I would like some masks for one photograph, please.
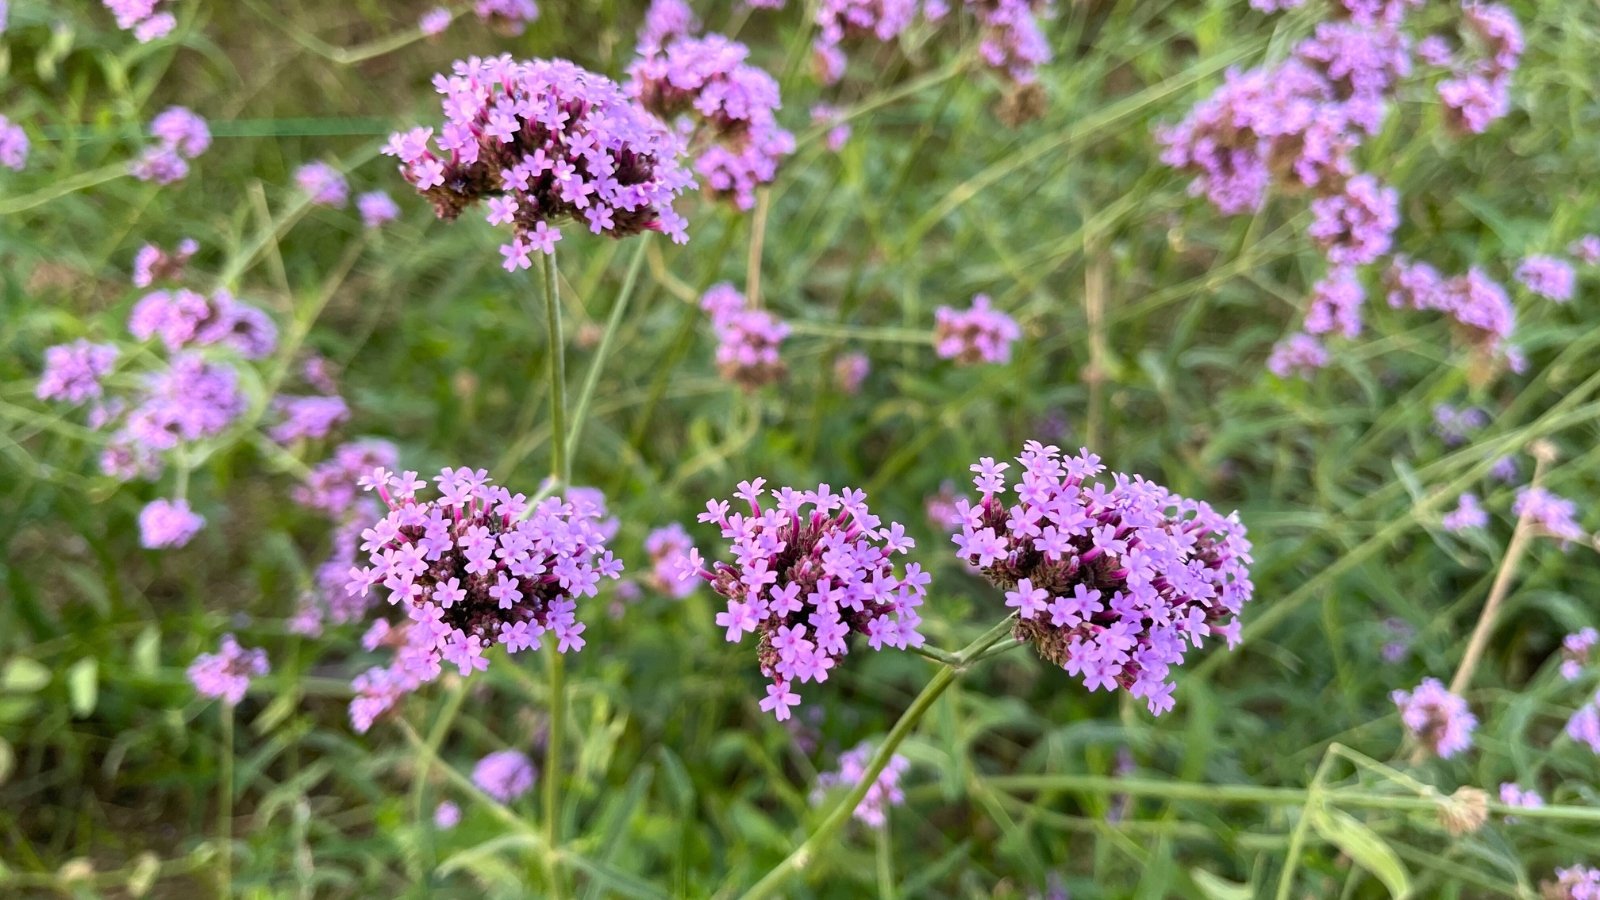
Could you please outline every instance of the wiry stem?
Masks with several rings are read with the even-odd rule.
[[[546,848],[550,895],[557,898],[564,896],[558,862],[562,743],[564,739],[566,710],[564,660],[562,654],[553,647],[547,649],[550,702],[550,718],[546,746],[543,792],[543,837]],[[553,252],[543,256],[543,291],[545,299],[551,400],[552,477],[562,490],[570,489],[571,469],[565,418],[565,382],[564,343],[561,325],[557,262]]]
[[[543,291],[545,303],[549,362],[549,378],[551,398],[552,475],[564,489],[570,486],[570,464],[566,445],[565,408],[566,394],[565,379],[564,346],[561,323],[557,264],[553,251],[542,256]]]
[[[1014,619],[1008,617],[955,655],[950,662],[942,664],[938,671],[895,724],[884,741],[877,749],[859,783],[831,809],[829,813],[806,840],[743,895],[743,900],[756,900],[774,895],[791,876],[806,866],[849,819],[901,744],[945,690],[966,671],[973,660],[1012,630]]]
[[[220,770],[218,825],[219,857],[219,897],[231,897],[231,876],[234,758],[234,709],[232,703],[222,702],[219,706],[221,721],[222,756]]]

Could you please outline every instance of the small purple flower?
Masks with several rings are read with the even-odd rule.
[[[1398,193],[1392,188],[1384,186],[1369,174],[1352,177],[1346,184],[1342,193],[1318,198],[1311,203],[1313,221],[1307,232],[1323,250],[1330,262],[1337,266],[1357,266],[1373,262],[1390,250],[1393,232],[1398,225]]]
[[[1012,344],[1021,337],[1021,329],[1015,319],[991,306],[990,298],[985,294],[974,295],[972,306],[965,311],[942,305],[936,309],[935,350],[939,358],[955,360],[959,365],[972,365],[980,363],[1002,364],[1010,361]]]
[[[645,19],[638,36],[636,50],[639,55],[646,56],[660,52],[670,43],[679,38],[693,36],[699,29],[699,23],[692,10],[684,0],[652,0],[645,14]]]
[[[270,669],[266,652],[261,649],[247,649],[240,646],[232,634],[225,634],[217,654],[200,654],[187,669],[187,676],[200,696],[222,700],[231,706],[235,706],[243,699],[252,678],[268,675]]]
[[[508,36],[518,36],[524,33],[527,25],[538,18],[539,10],[534,0],[475,0],[474,13],[482,20],[501,33]]]
[[[1278,378],[1285,379],[1295,376],[1308,380],[1314,372],[1327,366],[1330,361],[1329,355],[1319,340],[1305,333],[1296,333],[1275,345],[1266,363],[1268,370]]]
[[[1442,403],[1436,405],[1433,411],[1434,431],[1446,445],[1451,447],[1458,446],[1465,442],[1469,436],[1485,427],[1488,423],[1488,416],[1481,408],[1470,406],[1458,408],[1449,404]]]
[[[1495,121],[1505,116],[1510,111],[1509,80],[1506,76],[1486,77],[1475,72],[1458,77],[1441,80],[1437,88],[1440,99],[1445,108],[1447,120],[1457,131],[1480,135]]]
[[[1382,625],[1387,637],[1379,652],[1386,663],[1393,664],[1400,662],[1410,651],[1415,635],[1415,629],[1403,619],[1390,617],[1383,620]]]
[[[335,427],[348,419],[350,412],[348,406],[340,396],[302,396],[280,395],[273,400],[272,408],[283,420],[270,428],[268,433],[271,439],[281,444],[288,444],[301,439],[319,439],[327,436]]]
[[[176,500],[157,499],[146,505],[139,514],[139,522],[142,546],[148,549],[175,548],[185,546],[205,524],[205,518],[192,511],[187,501],[181,498]]]
[[[1561,541],[1564,549],[1572,542],[1584,540],[1586,534],[1576,519],[1577,508],[1575,503],[1540,487],[1529,486],[1518,490],[1512,509],[1513,515],[1520,518],[1526,515],[1542,532]]]
[[[1600,632],[1592,627],[1584,627],[1577,632],[1566,635],[1563,640],[1562,653],[1563,660],[1560,666],[1561,676],[1568,681],[1574,681],[1579,678],[1583,670],[1593,662],[1593,650],[1600,641]]]
[[[162,0],[102,0],[103,5],[114,15],[118,28],[127,31],[132,31],[139,42],[144,43],[166,36],[176,25],[176,18],[171,12],[157,9]]]
[[[1573,242],[1568,248],[1568,252],[1586,266],[1594,266],[1600,263],[1600,235],[1588,234]]]
[[[300,485],[290,494],[294,502],[312,510],[321,512],[337,523],[358,514],[366,518],[378,518],[376,506],[362,492],[357,482],[377,468],[391,469],[398,465],[398,452],[395,446],[387,441],[370,439],[344,443],[337,447],[329,458],[311,468]],[[347,565],[338,573],[343,577],[348,570]],[[344,596],[342,582],[338,594]]]
[[[815,22],[819,32],[813,42],[813,58],[820,77],[825,84],[833,84],[842,79],[847,62],[842,45],[848,39],[873,39],[885,44],[893,42],[911,25],[917,11],[917,0],[823,0],[816,8]]]
[[[1349,339],[1359,335],[1362,329],[1362,309],[1365,299],[1365,291],[1352,267],[1338,267],[1313,286],[1310,305],[1305,316],[1304,327],[1308,334],[1323,334],[1336,331]]]
[[[188,161],[198,157],[211,145],[211,135],[206,120],[185,107],[173,106],[157,115],[151,122],[150,132],[156,143],[146,148],[142,155],[130,165],[130,172],[135,178],[164,185],[180,180],[189,173]]]
[[[701,307],[709,313],[718,342],[715,358],[722,377],[748,390],[753,390],[782,380],[788,370],[780,357],[781,344],[790,335],[790,326],[766,310],[748,308],[743,294],[729,283],[720,283],[709,288],[701,300]]]
[[[1544,799],[1536,790],[1530,789],[1525,790],[1515,783],[1508,782],[1499,784],[1499,798],[1502,805],[1526,808],[1540,808],[1544,806]],[[1507,821],[1513,820],[1509,817]]]
[[[836,494],[824,483],[811,492],[786,487],[768,493],[762,478],[740,483],[736,498],[748,511],[729,512],[729,503],[712,500],[698,521],[719,526],[723,537],[730,540],[734,562],[713,562],[699,573],[728,604],[715,620],[729,642],[741,642],[747,633],[757,634],[757,658],[762,675],[772,680],[761,706],[782,722],[801,699],[793,689],[804,682],[827,682],[830,672],[849,652],[849,635],[864,634],[871,649],[922,646],[919,609],[929,579],[914,562],[897,575],[890,560],[894,554],[907,552],[914,544],[897,522],[884,526],[867,508],[864,492],[847,488]]]
[[[294,179],[300,191],[306,195],[313,204],[337,208],[342,208],[348,203],[349,187],[344,175],[328,163],[318,160],[300,166],[294,173]]]
[[[1391,692],[1391,698],[1399,710],[1402,722],[1411,738],[1420,745],[1441,758],[1449,758],[1470,747],[1477,722],[1463,699],[1449,692],[1441,682],[1433,678],[1425,678],[1417,688],[1410,692],[1399,690]]]
[[[441,6],[433,8],[423,13],[418,22],[418,28],[424,36],[435,36],[443,33],[448,27],[452,20],[452,14],[449,9]]]
[[[461,811],[458,805],[452,801],[447,800],[439,803],[436,807],[433,818],[435,827],[439,830],[450,830],[458,825],[462,817]]]
[[[645,542],[645,549],[651,560],[652,566],[651,587],[672,598],[680,599],[692,593],[699,584],[698,571],[698,553],[688,533],[681,524],[675,522],[650,532]]]
[[[1426,263],[1414,263],[1403,257],[1396,257],[1385,277],[1389,288],[1388,301],[1392,307],[1441,312],[1451,317],[1461,326],[1459,332],[1470,345],[1491,356],[1511,356],[1508,341],[1515,325],[1515,311],[1505,290],[1476,267],[1470,268],[1466,274],[1446,279]]]
[[[1556,882],[1541,882],[1541,896],[1555,900],[1600,900],[1600,869],[1577,865],[1567,868],[1555,869]]]
[[[904,794],[899,782],[910,767],[910,760],[899,754],[894,754],[877,776],[853,812],[854,818],[870,827],[881,829],[886,824],[888,809],[904,803]],[[813,805],[821,804],[830,790],[839,789],[847,790],[855,788],[864,780],[872,757],[872,747],[863,741],[853,749],[840,755],[838,770],[819,773],[811,795]]]
[[[94,344],[82,338],[71,343],[49,347],[45,353],[45,368],[35,389],[36,396],[41,400],[55,400],[76,404],[103,396],[102,378],[113,369],[119,354],[117,347],[111,344]]]
[[[1440,68],[1449,67],[1452,63],[1454,58],[1450,43],[1443,37],[1439,35],[1430,35],[1423,38],[1417,45],[1417,55],[1425,64]]]
[[[1036,83],[1038,70],[1052,60],[1052,50],[1040,27],[1039,16],[1048,11],[1049,3],[1042,0],[986,0],[967,5],[976,15],[981,27],[978,47],[980,56],[988,67],[1018,85],[1030,85]]]
[[[842,392],[853,395],[857,394],[871,370],[870,360],[864,353],[852,352],[841,355],[835,362],[834,370],[835,380]]]
[[[185,238],[179,242],[176,249],[170,253],[153,244],[143,244],[135,255],[131,281],[134,287],[146,288],[159,280],[176,280],[182,278],[188,262],[198,250],[198,243],[192,239]]]
[[[826,126],[828,130],[825,137],[825,144],[830,152],[837,153],[841,151],[852,135],[852,127],[848,120],[844,118],[843,111],[832,105],[819,103],[812,106],[810,113],[811,123],[815,125]]]
[[[1109,473],[1108,484],[1096,479],[1105,469],[1089,450],[1064,458],[1056,447],[1029,441],[1016,461],[1023,467],[1012,504],[1006,504],[1008,464],[985,458],[972,467],[981,498],[976,505],[961,500],[962,529],[953,536],[958,558],[1006,593],[1008,607],[1017,608],[1016,639],[1033,643],[1041,657],[1082,678],[1088,690],[1124,688],[1157,715],[1173,708],[1171,672],[1184,661],[1188,648],[1199,648],[1209,636],[1222,636],[1231,648],[1240,640],[1239,612],[1254,590],[1249,578],[1250,544],[1236,513],[1223,517],[1203,502],[1188,500],[1138,476]]]
[[[364,226],[369,229],[376,229],[397,218],[400,213],[399,207],[386,191],[372,191],[357,196],[356,204]]]
[[[1585,744],[1596,754],[1600,754],[1600,694],[1577,710],[1566,725],[1565,732],[1572,740]]]
[[[25,167],[30,147],[29,139],[23,129],[4,116],[0,114],[0,165],[18,172]]]
[[[1442,527],[1449,532],[1458,534],[1471,529],[1480,529],[1488,525],[1488,514],[1479,504],[1478,498],[1473,493],[1464,493],[1459,498],[1457,508],[1443,516]]]
[[[1564,260],[1551,256],[1528,256],[1518,267],[1515,274],[1517,279],[1523,286],[1536,295],[1561,303],[1569,301],[1574,294],[1576,277],[1573,266]]]
[[[475,766],[471,776],[474,784],[487,795],[503,804],[510,803],[528,792],[535,782],[536,772],[532,762],[527,755],[515,750],[504,750],[486,755]]]
[[[954,533],[960,530],[965,520],[959,507],[960,499],[955,490],[954,482],[947,480],[941,484],[940,491],[927,497],[924,502],[925,514],[930,524],[945,533]]]

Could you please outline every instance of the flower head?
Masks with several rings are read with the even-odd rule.
[[[785,487],[769,494],[760,478],[742,483],[736,497],[743,510],[730,512],[728,502],[711,501],[699,521],[719,525],[723,537],[731,541],[732,562],[715,562],[700,573],[728,603],[716,621],[729,642],[741,642],[746,634],[756,634],[758,667],[772,683],[761,706],[783,721],[800,701],[793,688],[810,681],[822,682],[849,651],[849,635],[864,634],[870,648],[921,646],[923,639],[917,630],[927,578],[915,564],[907,564],[901,574],[895,573],[891,558],[914,545],[897,522],[885,526],[866,506],[864,492],[847,488],[836,494],[826,483],[806,492]]]
[[[857,394],[871,370],[871,363],[866,354],[859,352],[851,352],[842,355],[835,360],[834,373],[836,382],[840,390],[847,394]]]
[[[1575,865],[1569,868],[1559,868],[1555,870],[1556,882],[1541,882],[1541,896],[1550,900],[1600,900],[1600,868],[1593,868],[1581,865]]]
[[[82,338],[71,343],[49,347],[45,353],[45,368],[35,389],[36,396],[42,400],[55,400],[76,404],[101,397],[104,391],[101,379],[113,369],[119,354],[118,348],[111,344],[94,344]]]
[[[1003,364],[1010,361],[1012,343],[1021,338],[1021,330],[1015,319],[1003,312],[993,308],[987,295],[979,294],[973,297],[972,306],[965,311],[942,305],[936,309],[935,348],[939,358],[955,360],[960,365],[983,363]]]
[[[1471,493],[1463,493],[1459,498],[1457,508],[1444,516],[1442,522],[1444,529],[1452,533],[1459,533],[1472,529],[1484,528],[1488,523],[1488,514],[1480,505],[1477,496]]]
[[[433,818],[435,827],[441,830],[451,830],[460,822],[462,814],[458,805],[452,801],[447,800],[439,803],[436,807]]]
[[[187,263],[198,250],[198,243],[192,239],[183,239],[171,253],[153,244],[145,244],[137,251],[133,265],[132,284],[136,287],[145,288],[160,280],[176,280],[182,277]]]
[[[267,675],[270,669],[266,652],[261,649],[244,649],[231,633],[223,636],[220,648],[216,654],[200,654],[188,668],[187,675],[197,692],[204,697],[222,699],[230,705],[236,705],[242,700],[252,678]]]
[[[370,229],[375,229],[397,218],[400,213],[399,207],[386,191],[372,191],[357,196],[356,205],[364,226]]]
[[[1563,641],[1562,654],[1563,660],[1559,670],[1566,681],[1576,680],[1582,673],[1583,669],[1593,663],[1593,650],[1600,641],[1600,634],[1594,627],[1584,627],[1577,632],[1566,635]]]
[[[1513,516],[1526,516],[1545,533],[1561,541],[1564,546],[1571,542],[1584,540],[1585,532],[1576,520],[1577,508],[1575,503],[1541,487],[1531,486],[1519,489],[1512,507]]]
[[[1573,297],[1576,278],[1573,266],[1564,260],[1551,256],[1536,255],[1527,257],[1518,267],[1515,274],[1518,281],[1532,293],[1559,303],[1565,303]]]
[[[144,507],[139,516],[141,543],[146,549],[156,549],[185,546],[205,524],[205,518],[192,511],[187,501],[181,498],[176,500],[157,499]]]
[[[645,549],[651,560],[652,566],[651,586],[670,597],[678,599],[688,596],[701,582],[696,576],[698,569],[698,554],[688,533],[681,524],[675,522],[650,532],[645,541]]]
[[[422,14],[418,22],[418,29],[426,36],[435,36],[444,32],[449,26],[452,20],[452,14],[448,8],[440,6],[430,9]]]
[[[1371,263],[1389,251],[1393,233],[1398,224],[1398,193],[1392,188],[1384,186],[1370,175],[1361,174],[1349,179],[1341,193],[1318,198],[1311,203],[1313,222],[1308,231],[1334,265],[1353,266]]]
[[[727,282],[711,286],[701,299],[701,307],[710,314],[714,331],[718,339],[716,362],[723,377],[749,390],[782,380],[787,371],[780,355],[781,344],[790,334],[790,326],[766,310],[747,307],[744,295]]]
[[[1433,678],[1426,678],[1412,691],[1396,690],[1391,693],[1391,698],[1399,710],[1402,722],[1411,738],[1432,753],[1442,758],[1448,758],[1470,748],[1477,721],[1462,698],[1449,692],[1441,682]]]
[[[0,115],[0,165],[18,172],[25,167],[30,147],[29,141],[26,134],[19,125],[15,124],[5,116]]]
[[[501,33],[510,36],[517,36],[523,34],[527,25],[538,18],[539,10],[534,0],[476,0],[473,8],[476,15]]]
[[[202,154],[211,144],[211,135],[206,120],[185,107],[173,106],[157,115],[151,122],[150,131],[155,143],[147,148],[130,166],[130,174],[141,180],[165,184],[181,180],[189,171],[188,162]]]
[[[1297,376],[1308,380],[1314,372],[1327,366],[1330,361],[1329,354],[1320,341],[1308,334],[1296,333],[1275,345],[1266,363],[1268,370],[1281,379]]]
[[[342,208],[347,204],[349,196],[349,185],[343,174],[325,161],[317,160],[302,165],[294,172],[294,179],[298,187],[310,200],[313,204],[337,208]]]
[[[1030,441],[1017,459],[1022,469],[1013,494],[1005,473],[1011,466],[986,458],[972,467],[981,498],[975,505],[962,500],[963,527],[953,538],[958,557],[1007,594],[1007,605],[1017,610],[1016,638],[1033,643],[1041,657],[1082,678],[1089,690],[1125,688],[1158,715],[1173,706],[1171,671],[1210,636],[1223,636],[1231,647],[1240,638],[1239,612],[1252,595],[1250,543],[1236,514],[1223,517],[1204,502],[1189,500],[1138,476],[1108,473],[1090,451],[1064,457],[1057,448]]]
[[[469,205],[497,196],[514,202],[491,213],[511,212],[512,241],[502,248],[508,270],[531,267],[530,250],[553,251],[562,221],[582,221],[595,233],[621,237],[647,230],[664,231],[680,242],[686,240],[685,223],[672,208],[672,200],[693,182],[677,160],[683,149],[680,139],[623,93],[615,83],[564,60],[516,62],[507,56],[456,62],[452,74],[435,77],[435,87],[442,96],[446,120],[436,140],[432,128],[394,134],[383,152],[399,158],[401,174],[432,202],[438,217],[452,221]]]
[[[886,824],[888,809],[904,802],[904,794],[899,782],[910,767],[910,760],[899,754],[894,754],[877,776],[853,812],[854,818],[873,828],[881,828]],[[824,800],[827,792],[834,789],[853,789],[864,780],[872,757],[872,747],[863,741],[853,749],[840,755],[838,770],[819,773],[811,795],[812,804],[819,804]]]
[[[482,791],[501,803],[509,803],[528,792],[534,784],[536,772],[532,762],[527,755],[515,750],[504,750],[486,755],[475,766],[472,773],[472,781]]]

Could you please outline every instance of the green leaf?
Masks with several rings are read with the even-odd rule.
[[[83,718],[92,714],[97,703],[98,683],[98,664],[94,658],[88,657],[78,661],[67,671],[67,681],[69,697],[69,706],[74,716]]]
[[[154,625],[148,625],[135,640],[132,649],[132,665],[137,673],[146,676],[153,675],[159,667],[160,645],[160,629]]]
[[[1191,878],[1204,896],[1210,900],[1249,900],[1253,895],[1249,885],[1234,883],[1204,870],[1196,868],[1189,871]]]
[[[1311,825],[1321,837],[1339,848],[1357,864],[1377,877],[1387,888],[1392,896],[1397,898],[1410,896],[1409,876],[1398,855],[1381,837],[1352,816],[1341,811],[1319,804],[1311,808]]]
[[[48,685],[51,679],[50,669],[27,657],[18,657],[9,662],[0,676],[0,689],[11,692],[24,693],[36,692]]]

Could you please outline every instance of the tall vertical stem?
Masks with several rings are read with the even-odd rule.
[[[564,739],[566,708],[564,660],[561,653],[551,646],[547,651],[547,667],[550,697],[550,717],[546,745],[543,791],[543,828],[546,847],[550,895],[557,898],[565,896],[556,855],[560,840],[558,824],[560,815],[561,757]],[[565,366],[556,259],[553,252],[543,256],[543,289],[546,311],[551,407],[552,476],[562,491],[571,487],[571,466],[565,417]]]
[[[219,860],[219,896],[224,898],[231,897],[231,874],[234,762],[234,706],[225,701],[220,704],[222,755],[220,773],[218,822]]]

